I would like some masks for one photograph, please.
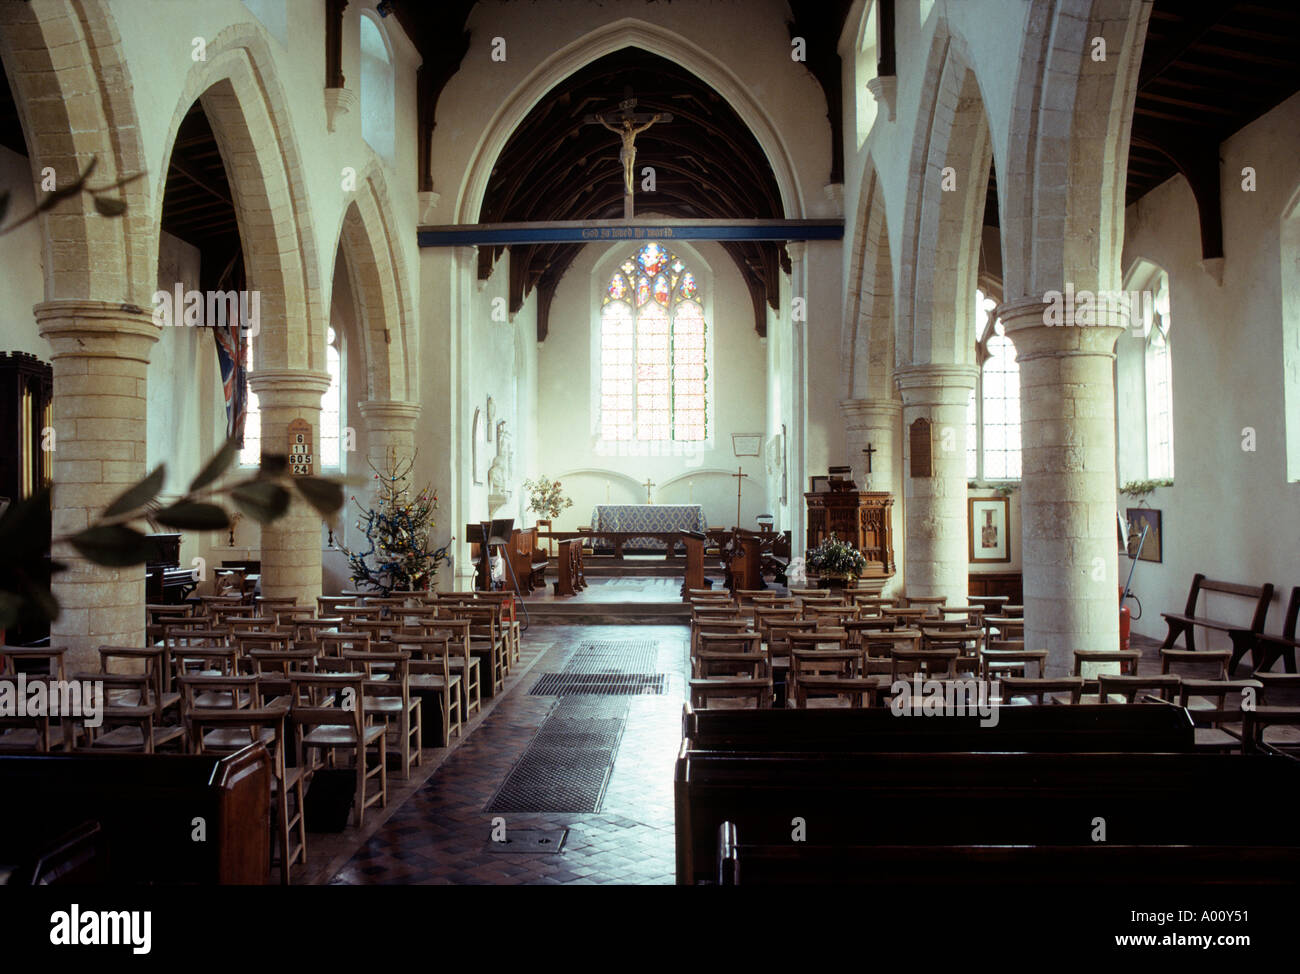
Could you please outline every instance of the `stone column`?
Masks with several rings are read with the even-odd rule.
[[[903,404],[893,400],[869,399],[841,400],[839,405],[844,416],[848,457],[855,481],[863,491],[895,491],[895,473],[893,461],[897,435]],[[871,459],[872,473],[866,474],[867,460],[864,451],[869,444],[875,448]]]
[[[791,260],[790,362],[791,374],[791,425],[788,431],[787,454],[790,469],[789,496],[791,519],[791,549],[793,557],[802,557],[807,545],[806,511],[803,495],[807,482],[807,363],[806,331],[807,303],[806,258],[807,244],[803,241],[792,241],[785,245]],[[803,309],[801,315],[796,315],[793,309],[797,298]]]
[[[894,575],[884,588],[887,595],[900,588],[905,553],[903,535],[900,529],[902,506],[894,460],[902,408],[901,401],[881,399],[849,399],[839,403],[844,418],[848,458],[855,481],[863,491],[883,491],[893,493],[895,500],[892,510],[891,530],[896,568]],[[869,444],[875,449],[871,457],[872,472],[868,474],[865,450]]]
[[[1075,325],[1072,309],[1067,309],[1065,326],[1044,325],[1045,303],[1033,297],[1002,305],[998,314],[1015,346],[1020,370],[1022,441],[1021,536],[1027,647],[1049,650],[1049,676],[1069,673],[1074,649],[1118,649],[1118,603],[1114,392],[1113,385],[1114,345],[1127,323],[1127,307],[1104,308],[1093,316],[1094,325]]]
[[[415,453],[415,428],[421,408],[419,403],[383,400],[373,400],[359,404],[359,410],[364,420],[367,434],[366,459],[377,469],[384,471],[390,449],[399,461],[411,458]],[[370,469],[354,471],[364,476],[370,476]],[[417,487],[414,471],[412,470],[412,485]]]
[[[315,510],[295,495],[288,512],[276,522],[261,526],[261,590],[264,597],[293,597],[304,607],[314,607],[322,589],[321,518]],[[249,387],[258,397],[261,420],[261,446],[263,454],[288,454],[288,425],[300,417],[311,425],[313,447],[316,452],[314,468],[319,476],[320,429],[319,425],[320,399],[331,383],[328,373],[269,368],[249,373]]]
[[[976,366],[937,363],[905,366],[894,373],[903,401],[904,466],[903,475],[906,536],[906,594],[917,596],[945,596],[949,605],[965,605],[968,594],[969,547],[967,529],[966,423],[969,395],[976,382]],[[910,466],[910,431],[913,423],[922,417],[930,422],[932,473],[931,477],[912,477]]]
[[[55,438],[53,445],[53,536],[69,535],[85,528],[118,494],[147,475],[147,372],[150,350],[161,332],[149,313],[129,305],[87,300],[53,300],[34,306],[39,332],[52,346]],[[144,567],[106,568],[81,559],[67,543],[54,545],[53,557],[69,567],[53,577],[52,590],[62,609],[51,627],[51,645],[67,645],[68,673],[98,669],[98,645],[145,645]]]

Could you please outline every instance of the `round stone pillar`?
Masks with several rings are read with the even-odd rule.
[[[366,433],[366,460],[378,470],[385,470],[390,450],[399,462],[412,458],[415,452],[415,428],[421,408],[419,403],[385,400],[373,400],[359,404],[359,410],[365,423]],[[373,485],[370,492],[372,502],[375,492]],[[368,475],[366,471],[355,471]]]
[[[147,372],[150,350],[161,334],[150,313],[129,305],[87,300],[54,300],[34,306],[39,332],[52,347],[54,432],[52,470],[54,484],[52,530],[55,538],[82,531],[120,493],[147,475]],[[98,645],[145,645],[145,572],[143,566],[112,568],[93,565],[65,543],[54,545],[53,558],[69,567],[53,577],[52,590],[61,605],[60,617],[51,624],[51,645],[67,645],[66,663],[69,672],[99,670]]]
[[[1062,675],[1071,671],[1074,649],[1118,649],[1118,600],[1114,390],[1113,386],[1114,346],[1128,320],[1126,307],[1102,308],[1092,315],[1093,324],[1075,325],[1072,309],[1066,309],[1065,325],[1049,326],[1044,323],[1045,304],[1040,299],[1024,299],[1001,306],[999,316],[1016,349],[1020,375],[1022,447],[1021,530],[1027,648],[1049,650],[1048,675]]]
[[[261,588],[263,596],[271,598],[294,597],[300,606],[313,607],[322,590],[321,517],[313,508],[295,494],[288,512],[275,522],[261,526]],[[249,373],[249,387],[258,397],[261,425],[261,448],[263,454],[289,454],[288,427],[295,419],[304,419],[311,426],[315,473],[320,474],[320,437],[319,418],[321,397],[330,386],[330,376],[326,373],[270,368]]]
[[[841,401],[839,405],[844,419],[849,463],[856,483],[865,491],[895,491],[896,475],[893,462],[898,428],[902,411],[902,403],[894,400],[853,399]],[[864,452],[870,444],[874,449],[871,458],[871,473],[867,474],[867,456]]]
[[[913,596],[945,596],[949,605],[965,605],[968,594],[969,551],[967,529],[966,422],[970,392],[975,386],[976,370],[973,365],[927,364],[903,367],[894,374],[903,401],[905,540],[906,565],[905,592]],[[910,431],[919,418],[930,422],[932,468],[930,477],[911,477]]]

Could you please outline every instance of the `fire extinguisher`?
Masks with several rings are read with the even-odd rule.
[[[1122,652],[1129,649],[1131,625],[1131,610],[1124,604],[1124,588],[1119,588],[1120,605],[1119,612],[1119,647]]]
[[[1150,525],[1146,524],[1138,540],[1136,551],[1131,555],[1132,561],[1126,584],[1119,589],[1119,647],[1121,651],[1129,650],[1132,615],[1126,603],[1129,598],[1138,598],[1131,594],[1131,584],[1134,571],[1149,530]],[[1125,536],[1123,517],[1119,521],[1121,537]],[[1138,600],[1139,612],[1138,618],[1141,617],[1141,604]]]

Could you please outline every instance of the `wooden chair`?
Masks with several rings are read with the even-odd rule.
[[[1267,749],[1294,755],[1300,752],[1300,733],[1292,729],[1286,739],[1265,740],[1268,728],[1300,728],[1300,707],[1263,706],[1243,713],[1242,734],[1242,753],[1252,753]]]
[[[986,641],[1019,639],[1024,640],[1024,618],[1003,614],[1001,615],[986,615],[982,618]]]
[[[306,619],[296,621],[293,628],[295,642],[300,641],[318,641],[320,634],[324,632],[337,631],[345,625],[345,619],[341,616],[323,616],[308,620]]]
[[[197,754],[208,752],[231,754],[260,741],[267,749],[271,759],[272,777],[272,802],[275,813],[272,848],[272,866],[279,864],[281,885],[290,885],[292,866],[307,863],[307,844],[304,811],[304,766],[289,767],[286,762],[286,722],[290,709],[285,702],[269,707],[234,709],[196,709],[190,713],[188,719],[191,748]]]
[[[335,766],[340,752],[351,758],[356,782],[354,805],[357,829],[364,827],[364,809],[376,804],[385,808],[387,799],[387,780],[385,751],[386,723],[372,724],[367,720],[364,673],[308,674],[295,673],[290,675],[291,691],[291,715],[294,731],[297,767],[311,770],[323,765]],[[372,779],[377,779],[377,790],[371,795],[369,784]]]
[[[1161,674],[1169,674],[1177,667],[1197,667],[1214,666],[1217,671],[1213,679],[1226,680],[1231,654],[1231,650],[1193,650],[1161,648]]]
[[[1181,685],[1181,679],[1174,675],[1148,675],[1144,676],[1112,674],[1098,674],[1098,703],[1118,702],[1111,698],[1118,696],[1124,703],[1132,704],[1141,698],[1142,703],[1154,697],[1170,703],[1177,698]]]
[[[964,621],[968,628],[983,628],[984,607],[977,605],[966,605],[952,606],[940,605],[939,609],[940,617],[946,621]]]
[[[1002,705],[1013,705],[1065,703],[1073,705],[1079,704],[1084,688],[1084,678],[1076,676],[1053,678],[1031,678],[1012,676],[1005,676],[999,682],[1001,693]],[[1036,701],[1028,699],[1036,696]]]
[[[390,738],[389,747],[396,752],[400,763],[400,778],[409,779],[412,765],[419,767],[422,759],[422,743],[421,700],[411,694],[410,671],[411,653],[402,650],[382,651],[372,649],[367,652],[345,651],[345,659],[349,660],[366,675],[365,689],[367,714],[372,719],[385,722]],[[376,670],[383,666],[382,678]]]
[[[392,642],[393,650],[410,653],[410,685],[412,690],[432,693],[439,698],[443,744],[449,745],[452,733],[463,736],[464,711],[461,674],[452,672],[450,664],[452,651],[450,634],[445,632],[439,635],[396,636]]]
[[[473,655],[469,631],[470,621],[438,617],[438,626],[426,630],[426,634],[434,636],[448,635],[451,650],[449,660],[450,671],[461,676],[462,708],[463,719],[467,721],[472,713],[481,712],[481,668],[479,658]]]
[[[1046,663],[1049,655],[1047,650],[1026,650],[1022,644],[1006,645],[995,641],[993,646],[982,649],[980,656],[982,677],[988,681],[1015,675],[1028,676],[1027,670],[1030,663],[1037,663],[1037,677],[1041,679],[1046,677]]]
[[[153,698],[158,708],[157,718],[160,724],[165,721],[169,712],[178,717],[180,694],[172,689],[172,666],[168,648],[164,645],[143,647],[123,646],[99,646],[97,650],[100,660],[101,673],[114,673],[114,667],[130,672],[137,672],[142,669],[149,678],[153,689]]]
[[[480,601],[496,603],[498,610],[498,624],[507,640],[509,648],[508,669],[521,660],[521,641],[522,629],[517,610],[519,604],[517,596],[512,592],[505,591],[501,592],[476,592],[476,598]]]
[[[1195,747],[1198,751],[1233,752],[1242,749],[1243,704],[1249,691],[1257,696],[1264,684],[1257,680],[1202,679],[1183,677],[1179,688],[1178,705],[1187,709],[1195,725]]]
[[[922,608],[926,616],[935,617],[940,617],[939,608],[946,604],[946,596],[909,596],[904,596],[906,608]]]
[[[961,654],[957,649],[904,649],[894,648],[889,651],[892,660],[891,675],[891,682],[899,680],[900,670],[906,675],[920,672],[926,679],[933,679],[942,676],[956,676],[955,662]],[[937,673],[934,667],[939,667]]]
[[[262,702],[258,675],[184,675],[179,678],[182,698],[182,714],[187,715],[195,710],[240,709],[262,707]]]
[[[337,610],[342,607],[353,607],[359,604],[354,596],[318,596],[316,600],[318,617],[338,616]]]
[[[102,686],[104,693],[101,707],[100,724],[97,728],[83,721],[86,737],[86,746],[92,749],[105,749],[117,751],[138,751],[151,754],[173,742],[184,748],[184,728],[179,724],[164,724],[160,723],[161,707],[157,694],[155,677],[148,673],[117,674],[109,673],[84,673],[73,678],[85,682],[93,682]]]
[[[20,647],[0,645],[0,675],[15,675],[20,672],[41,673],[51,676],[59,680],[65,680],[65,658],[67,646],[49,647]]]
[[[61,744],[70,750],[73,744],[72,731],[74,718],[71,714],[52,717],[47,707],[43,713],[37,714],[0,713],[0,752],[49,753]],[[0,675],[0,699],[19,700],[23,695],[18,675]],[[49,686],[59,678],[46,674],[32,674],[24,676],[26,694],[36,683],[46,683],[46,696],[59,693],[57,686]]]
[[[496,612],[491,606],[478,607],[460,606],[453,610],[453,618],[465,619],[470,623],[469,630],[472,653],[480,659],[480,668],[487,668],[492,695],[504,689],[504,679],[507,672],[506,659],[507,654],[501,632],[498,628]]]
[[[804,605],[802,612],[804,618],[817,623],[823,623],[835,626],[841,626],[847,622],[854,621],[858,618],[858,611],[856,606],[842,604],[822,606],[809,603]]]
[[[756,709],[766,709],[771,707],[773,685],[770,659],[767,653],[752,647],[761,647],[756,633],[749,642],[747,648],[742,650],[702,647],[693,662],[693,671],[702,674],[689,679],[690,698],[694,707],[708,708],[713,700],[734,700],[747,701],[752,698]],[[709,675],[714,667],[726,668],[731,675],[721,676]],[[736,675],[738,670],[746,671],[744,675]]]

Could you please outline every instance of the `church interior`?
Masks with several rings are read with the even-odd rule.
[[[0,883],[7,885],[931,885],[1053,882],[1068,874],[1111,885],[1272,888],[1300,877],[1300,636],[1300,8],[1281,0],[0,0],[0,793]]]

